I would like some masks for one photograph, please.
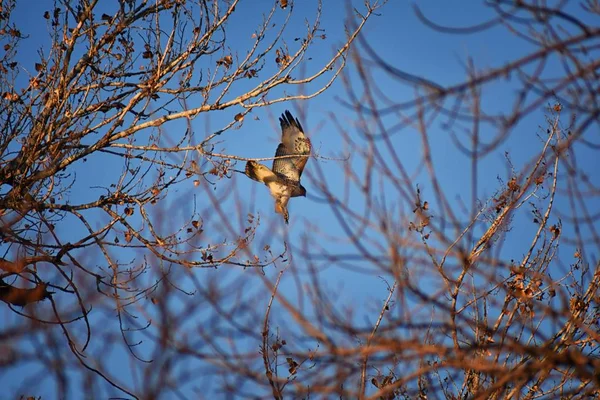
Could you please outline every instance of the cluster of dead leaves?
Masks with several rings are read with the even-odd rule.
[[[371,380],[371,384],[375,387],[382,390],[389,386],[395,385],[396,377],[391,371],[390,374],[385,376],[373,377]],[[399,389],[395,389],[380,397],[380,399],[385,400],[392,400],[400,397],[401,393]]]
[[[589,306],[579,295],[576,295],[570,299],[570,303],[569,305],[571,313],[577,315],[575,314],[585,313],[587,310]]]
[[[149,44],[145,44],[145,50],[142,54],[142,58],[145,59],[149,59],[153,57],[153,53]]]
[[[212,175],[216,176],[219,178],[227,177],[231,167],[231,161],[232,160],[228,159],[223,160],[223,161],[215,163],[213,168],[207,172]]]
[[[249,69],[244,73],[244,77],[249,78],[253,78],[258,76],[257,70],[255,69]]]
[[[415,222],[411,221],[409,224],[409,231],[415,231],[423,234],[425,228],[429,225],[431,221],[431,217],[429,214],[429,205],[428,201],[423,201],[420,196],[420,189],[417,188],[417,198],[415,202],[415,207],[412,212],[417,216],[417,220]],[[430,238],[428,233],[422,236],[426,239]]]
[[[201,257],[202,261],[213,263],[214,262],[214,258],[212,254],[208,251],[201,251]]]
[[[216,62],[218,66],[223,66],[227,69],[232,65],[233,61],[232,56],[230,55],[228,55],[221,58]]]
[[[543,281],[540,276],[527,277],[527,269],[520,267],[513,267],[511,270],[512,279],[508,283],[509,293],[517,300],[520,313],[532,318],[536,315],[533,309],[533,302],[534,298],[541,301],[544,296],[544,292],[542,289]],[[549,296],[553,298],[556,294],[554,289],[550,288],[548,291]]]
[[[191,223],[192,227],[188,227],[186,231],[188,232],[186,233],[191,233],[195,230],[199,230],[201,234],[203,232],[202,227],[203,226],[201,222],[197,220],[192,220]]]
[[[10,101],[11,102],[15,102],[19,100],[20,98],[21,97],[17,94],[13,92],[4,92],[2,96],[4,100]]]
[[[61,11],[61,9],[60,8],[56,8],[53,10],[52,21],[52,26],[54,27],[59,25],[59,18]],[[43,17],[47,20],[48,20],[52,17],[50,17],[50,12],[49,11],[45,11],[43,15]]]
[[[281,348],[287,344],[285,340],[276,339],[278,340],[271,346],[273,351],[276,352],[280,350]]]
[[[514,194],[520,191],[521,187],[517,182],[517,177],[512,177],[508,183],[506,189],[498,196],[493,199],[494,203],[494,207],[497,214],[501,212],[512,200],[514,198]]]
[[[282,48],[280,49],[276,49],[276,56],[275,61],[277,65],[278,65],[280,69],[285,69],[289,64],[292,60],[292,57]]]

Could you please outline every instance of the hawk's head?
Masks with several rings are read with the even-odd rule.
[[[306,197],[306,192],[307,194],[306,188],[301,185],[299,185],[299,190],[300,196]]]
[[[296,197],[301,196],[306,197],[306,193],[307,193],[306,189],[300,184],[299,184],[293,188],[292,192],[291,197]]]

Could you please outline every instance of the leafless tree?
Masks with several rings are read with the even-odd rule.
[[[83,392],[103,398],[110,396],[153,398],[167,392],[180,396],[182,388],[170,374],[172,361],[184,347],[174,342],[174,324],[183,324],[172,307],[180,295],[186,300],[180,317],[187,318],[197,302],[189,303],[189,292],[211,290],[217,266],[229,266],[248,273],[274,264],[286,252],[250,251],[260,219],[227,209],[226,204],[236,202],[227,187],[237,162],[246,159],[227,153],[228,133],[240,128],[253,109],[291,100],[310,99],[327,90],[344,68],[349,48],[380,4],[368,1],[354,14],[344,42],[332,47],[321,24],[322,2],[312,1],[313,21],[306,21],[304,34],[292,36],[288,29],[295,17],[293,1],[256,2],[254,27],[243,39],[236,24],[245,17],[235,10],[249,3],[236,0],[120,0],[115,2],[58,0],[47,9],[34,9],[28,25],[14,19],[14,7],[33,7],[13,0],[0,4],[0,41],[4,50],[0,63],[0,198],[1,224],[0,299],[4,302],[0,366],[24,377],[23,382],[12,382],[26,395],[47,383],[59,399]],[[193,119],[227,109],[229,121],[217,129],[202,131]],[[223,319],[228,315],[216,292],[204,293]],[[47,24],[47,38],[29,34],[34,25]],[[325,51],[332,56],[320,62],[310,60],[314,53]],[[196,277],[195,268],[207,268],[211,276]],[[217,279],[227,283],[227,269]],[[123,359],[138,365],[124,368]],[[215,317],[198,313],[198,319]]]
[[[2,25],[7,59],[2,62],[2,209],[3,271],[0,295],[8,305],[3,327],[0,364],[5,371],[26,371],[19,394],[36,395],[43,382],[55,388],[58,398],[80,391],[102,398],[112,396],[146,398],[407,398],[487,399],[588,398],[599,395],[599,299],[598,172],[586,160],[598,150],[599,37],[599,4],[592,0],[582,1],[579,15],[565,2],[487,1],[496,18],[466,27],[449,26],[413,9],[424,24],[443,35],[482,34],[493,28],[527,42],[532,49],[493,68],[478,68],[475,58],[466,62],[465,81],[450,84],[406,71],[375,50],[369,36],[356,36],[378,5],[366,3],[347,39],[330,61],[299,79],[311,51],[321,38],[317,19],[294,51],[284,45],[284,33],[270,31],[274,17],[293,16],[293,1],[275,1],[248,52],[231,50],[225,36],[237,2],[124,2],[111,16],[91,12],[94,2],[73,10],[68,2],[46,16],[53,31],[53,51],[42,55],[35,74],[13,62],[25,35],[9,23]],[[345,86],[346,115],[330,115],[342,145],[334,163],[311,161],[303,176],[311,186],[310,199],[335,217],[336,230],[310,219],[276,235],[257,215],[242,213],[244,199],[228,179],[240,158],[225,151],[229,131],[242,123],[251,109],[292,98],[304,99],[322,92],[338,75]],[[84,168],[96,156],[123,164],[122,174],[101,183],[102,195],[89,188],[82,201],[72,199]],[[231,107],[231,123],[198,139],[189,121],[202,113]],[[350,293],[329,280],[333,275],[365,282],[363,293]],[[186,225],[176,226],[167,211],[185,204],[195,205]],[[527,160],[518,160],[503,145],[527,138]],[[180,185],[196,181],[196,196],[171,196]],[[511,88],[508,104],[493,103],[502,84]],[[303,94],[309,79],[327,78],[311,94]],[[271,89],[301,87],[297,95],[277,96]],[[452,148],[452,162],[442,160],[440,148]],[[10,21],[10,6],[3,6],[3,21]],[[364,294],[374,281],[381,290]],[[503,158],[505,164],[489,163],[490,157]],[[346,52],[356,37],[360,45]]]
[[[497,17],[466,27],[445,26],[443,21],[431,21],[417,6],[414,10],[424,24],[444,35],[483,34],[491,28],[526,41],[533,49],[493,68],[477,68],[476,58],[466,61],[466,80],[452,84],[438,82],[435,77],[417,75],[389,62],[387,55],[378,53],[367,35],[352,58],[352,67],[345,76],[347,116],[330,116],[345,144],[344,153],[353,157],[336,171],[317,162],[311,165],[312,182],[321,191],[316,195],[329,207],[343,233],[336,235],[320,223],[308,224],[304,242],[292,249],[293,263],[285,270],[297,291],[282,291],[279,276],[267,285],[274,297],[264,324],[263,358],[274,398],[324,397],[384,399],[404,398],[491,399],[518,398],[590,398],[600,395],[599,365],[600,279],[598,221],[600,210],[597,164],[588,162],[598,150],[599,106],[600,28],[597,24],[600,8],[597,1],[582,1],[576,14],[567,2],[528,1],[488,1]],[[347,277],[357,273],[363,281],[382,279],[378,309],[331,285],[325,277],[332,269]],[[527,142],[528,159],[514,162],[511,152],[505,153],[505,144]],[[488,159],[493,156],[506,159],[501,169]],[[538,131],[532,131],[526,121],[537,120]],[[505,105],[490,100],[497,98],[510,99]],[[443,160],[443,152],[450,153],[454,161]],[[500,82],[511,89],[501,95]],[[345,175],[343,189],[335,183]]]

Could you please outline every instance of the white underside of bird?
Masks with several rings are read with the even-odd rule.
[[[253,179],[263,183],[268,187],[271,195],[275,200],[275,211],[278,213],[283,215],[286,222],[287,222],[289,217],[287,209],[287,205],[294,189],[295,185],[291,182],[287,182],[285,177],[279,176],[266,166],[253,161],[249,161],[246,166],[246,175]]]

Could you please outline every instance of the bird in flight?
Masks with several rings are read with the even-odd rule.
[[[283,215],[285,222],[289,224],[289,213],[287,207],[290,197],[306,196],[306,190],[300,183],[301,176],[310,155],[312,147],[310,141],[306,136],[300,122],[287,109],[279,119],[282,132],[282,139],[276,151],[272,169],[255,161],[248,161],[245,168],[245,174],[252,179],[265,184],[269,189],[271,194],[275,201],[275,211]],[[295,157],[277,158],[283,156],[297,156]]]

